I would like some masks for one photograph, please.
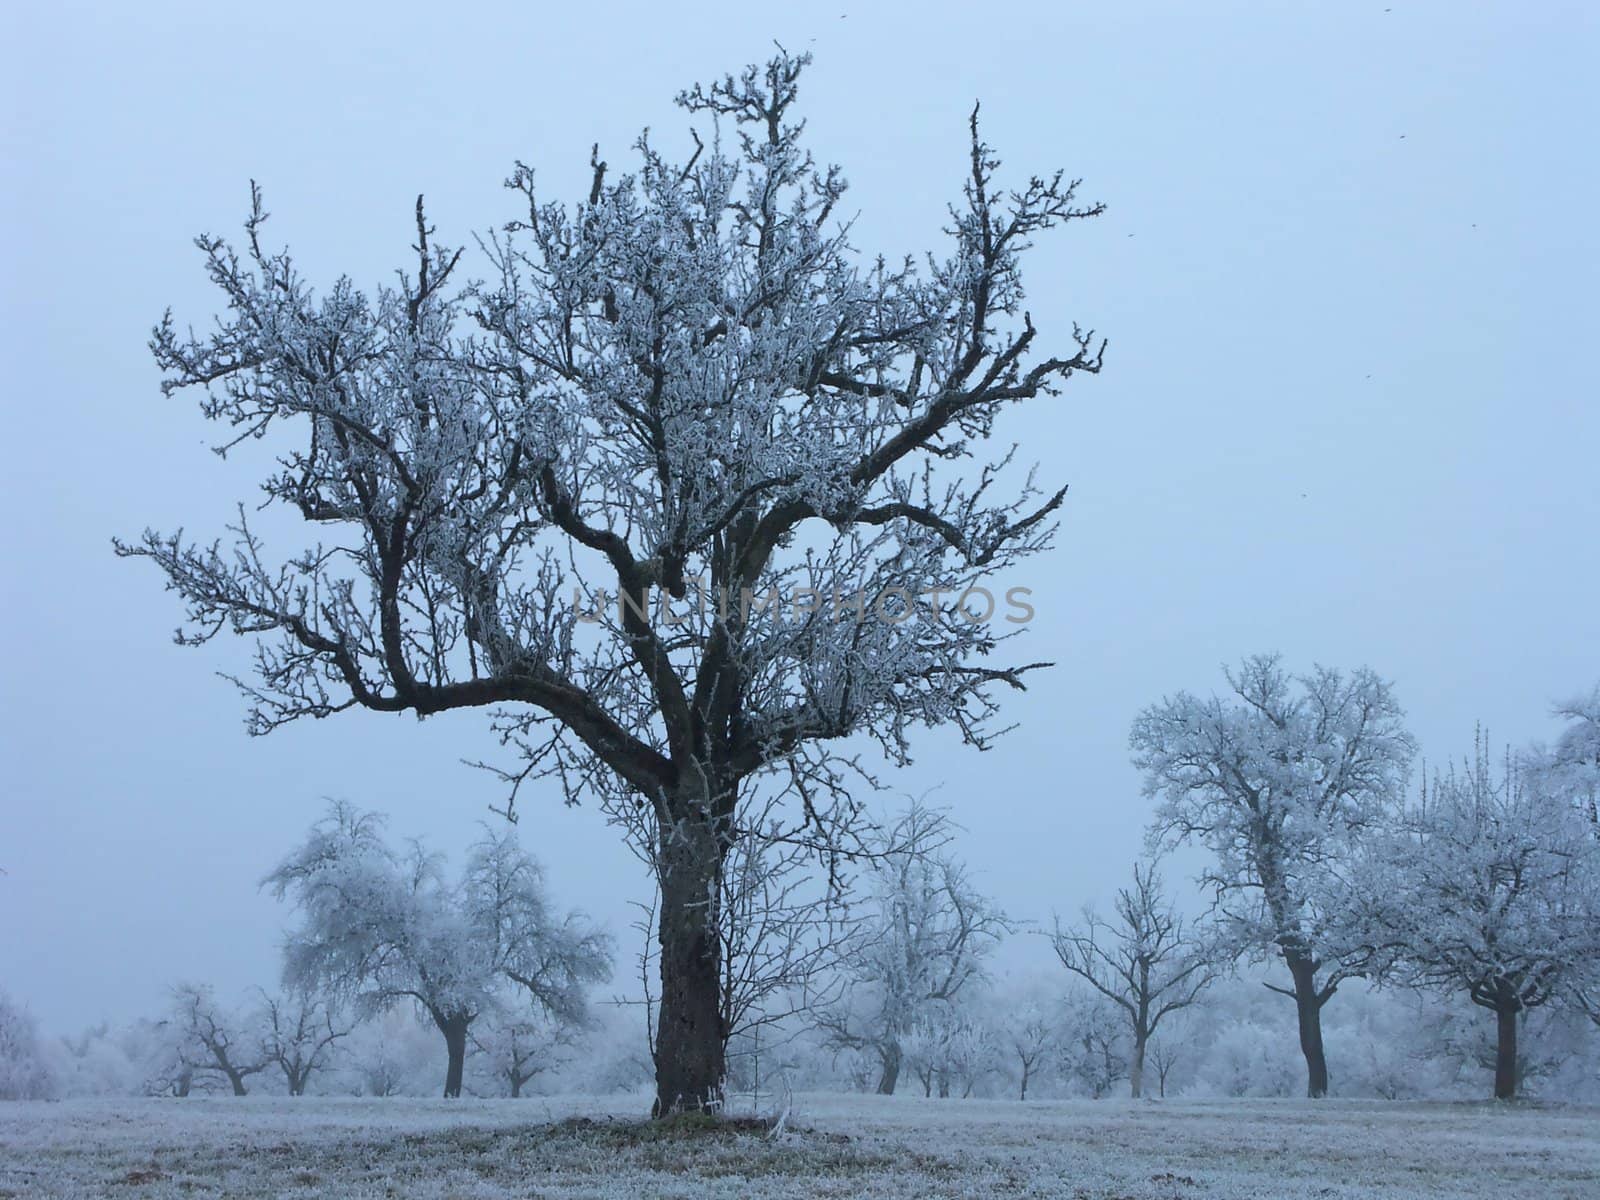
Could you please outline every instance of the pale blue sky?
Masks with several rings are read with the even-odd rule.
[[[457,763],[491,750],[476,714],[418,723],[360,713],[250,741],[236,694],[212,672],[243,666],[244,644],[181,652],[167,641],[179,613],[147,565],[113,560],[108,539],[152,525],[212,534],[256,481],[205,452],[211,435],[187,398],[162,402],[144,340],[165,305],[199,322],[215,308],[190,238],[237,229],[253,176],[309,276],[377,282],[407,259],[413,197],[423,191],[442,237],[459,242],[512,213],[499,183],[517,157],[537,165],[547,192],[578,195],[592,141],[619,167],[641,125],[677,133],[676,89],[766,55],[773,39],[818,56],[803,93],[815,150],[845,166],[862,249],[898,253],[931,245],[964,169],[965,115],[982,98],[987,135],[1017,173],[1063,166],[1110,212],[1042,243],[1030,266],[1030,306],[1046,340],[1078,319],[1111,337],[1106,370],[1004,426],[1071,488],[1058,549],[1032,570],[1038,610],[1026,653],[1061,665],[1011,710],[1022,727],[983,757],[931,736],[900,786],[913,793],[942,782],[977,875],[1018,916],[1040,919],[1110,890],[1137,852],[1145,811],[1124,744],[1132,713],[1167,690],[1212,688],[1221,662],[1275,647],[1293,663],[1370,664],[1393,679],[1429,755],[1460,754],[1480,718],[1507,740],[1549,733],[1548,703],[1600,677],[1600,420],[1593,353],[1600,261],[1595,133],[1600,11],[1587,4],[857,4],[806,9],[771,5],[382,6],[38,5],[12,11],[6,42],[3,170],[5,427],[0,834],[0,980],[54,1031],[154,1010],[176,978],[211,979],[228,995],[273,978],[281,911],[254,883],[332,794],[393,812],[396,829],[456,850],[470,838],[497,785]],[[524,801],[522,831],[561,896],[622,927],[647,885],[595,811],[564,809],[551,796]],[[1007,962],[1045,967],[1047,947],[1024,938]]]

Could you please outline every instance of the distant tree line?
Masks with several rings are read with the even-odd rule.
[[[1145,856],[1105,913],[1092,905],[1042,931],[1060,967],[1054,975],[996,976],[994,953],[1006,938],[1035,932],[989,897],[955,850],[959,831],[948,813],[918,801],[871,829],[854,857],[823,878],[781,824],[754,823],[742,832],[721,878],[719,1015],[729,1094],[774,1100],[787,1088],[838,1087],[939,1097],[1073,1095],[1282,1095],[1294,1090],[1393,1097],[1472,1094],[1486,1075],[1498,1099],[1527,1089],[1600,1100],[1600,688],[1557,707],[1564,724],[1556,742],[1494,753],[1480,730],[1466,759],[1412,775],[1416,750],[1390,686],[1370,671],[1291,674],[1266,655],[1226,673],[1227,692],[1203,700],[1180,692],[1138,714],[1130,743],[1154,805]],[[282,988],[226,1004],[204,983],[179,983],[166,1013],[124,1028],[44,1040],[26,1010],[0,999],[0,1098],[123,1091],[170,1095],[325,1090],[388,1095],[426,1090],[520,1097],[532,1085],[600,1091],[644,1086],[655,1075],[654,916],[644,914],[639,996],[597,1005],[595,991],[612,976],[612,940],[579,914],[559,911],[510,827],[484,830],[454,878],[424,845],[390,846],[382,817],[338,802],[263,879],[298,915],[285,940]],[[1187,918],[1169,893],[1158,856],[1182,843],[1208,851],[1198,880],[1210,904]]]

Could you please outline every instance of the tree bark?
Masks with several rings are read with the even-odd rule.
[[[658,931],[660,953],[661,997],[655,1049],[657,1089],[652,1116],[720,1109],[725,1081],[725,1035],[720,1005],[720,945],[716,925],[723,854],[710,817],[701,812],[681,819],[671,828],[662,828],[658,850],[661,902]]]
[[[897,1040],[891,1040],[884,1048],[880,1049],[881,1071],[877,1089],[878,1095],[894,1095],[902,1063],[902,1050]]]
[[[1503,997],[1495,1009],[1497,1021],[1497,1041],[1494,1086],[1494,1097],[1498,1100],[1510,1100],[1516,1097],[1518,1080],[1517,1061],[1517,1047],[1519,1007],[1514,1000],[1507,1002]]]
[[[447,1050],[447,1071],[443,1094],[446,1099],[459,1098],[461,1093],[469,1020],[463,1016],[456,1015],[441,1019],[436,1016],[435,1020],[445,1039]]]
[[[233,1095],[237,1097],[247,1095],[247,1088],[244,1081],[244,1076],[238,1071],[229,1068],[224,1071],[231,1084]]]
[[[1294,982],[1294,998],[1297,1010],[1300,1043],[1307,1067],[1308,1077],[1307,1097],[1319,1099],[1326,1097],[1329,1085],[1328,1073],[1321,1029],[1320,1015],[1324,1000],[1315,983],[1315,964],[1303,957],[1286,952],[1285,956]]]
[[[1147,1040],[1146,1036],[1136,1033],[1130,1067],[1131,1098],[1136,1099],[1142,1098],[1142,1089]]]

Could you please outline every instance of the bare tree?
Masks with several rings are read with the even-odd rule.
[[[1061,1019],[1060,1014],[1034,1000],[1008,1010],[1004,1027],[1004,1040],[1018,1066],[1019,1082],[1019,1100],[1026,1102],[1030,1085],[1045,1068],[1058,1049]]]
[[[964,864],[947,850],[953,829],[945,815],[918,802],[872,842],[871,914],[860,923],[844,964],[850,990],[835,1004],[817,1012],[816,1023],[834,1049],[874,1053],[880,1063],[878,1093],[894,1094],[903,1060],[902,1040],[924,1023],[945,1019],[944,1009],[954,1004],[965,988],[986,978],[986,956],[1012,927],[1006,915],[972,885]]]
[[[338,1041],[348,1036],[355,1025],[342,1017],[335,1002],[302,990],[296,991],[287,996],[273,996],[261,990],[263,1019],[262,1048],[266,1061],[283,1071],[290,1096],[302,1096],[312,1075],[327,1066]]]
[[[1155,864],[1134,864],[1134,886],[1118,890],[1113,921],[1102,920],[1088,907],[1079,925],[1064,927],[1057,917],[1052,941],[1062,964],[1119,1007],[1128,1019],[1131,1036],[1130,1081],[1132,1098],[1141,1098],[1146,1048],[1164,1018],[1195,1003],[1203,989],[1217,976],[1214,951],[1191,934],[1166,896]]]
[[[555,1068],[563,1062],[573,1043],[576,1030],[573,1026],[538,1020],[526,1014],[497,1013],[476,1024],[471,1034],[472,1043],[485,1070],[505,1087],[511,1099],[521,1098],[525,1086],[539,1075]]]
[[[1128,1073],[1130,1047],[1126,1023],[1121,1012],[1101,993],[1083,987],[1068,994],[1065,1005],[1064,1033],[1058,1044],[1060,1070],[1063,1077],[1080,1083],[1092,1099],[1102,1099]]]
[[[223,449],[264,437],[284,450],[264,496],[316,530],[303,547],[275,552],[241,505],[226,545],[149,532],[117,552],[152,560],[187,606],[186,645],[230,631],[256,641],[255,674],[242,681],[254,733],[359,707],[384,712],[490,708],[521,765],[502,765],[512,801],[528,779],[557,777],[572,801],[595,796],[609,814],[645,805],[654,813],[661,974],[656,1111],[716,1105],[724,1072],[715,893],[747,799],[762,791],[791,800],[789,826],[827,856],[850,849],[859,811],[847,792],[859,732],[903,764],[914,726],[949,725],[975,747],[993,736],[1001,689],[1020,689],[1036,663],[988,661],[1033,611],[1015,588],[1002,621],[985,582],[1049,546],[1064,489],[1042,488],[985,446],[1002,411],[1101,367],[1104,344],[1075,327],[1065,354],[1042,354],[1023,297],[1021,258],[1043,231],[1097,213],[1059,173],[1003,187],[973,111],[968,174],[941,252],[897,258],[858,254],[838,213],[845,180],[806,151],[794,106],[806,56],[779,56],[678,98],[693,120],[729,128],[673,163],[641,135],[638,170],[613,182],[596,150],[588,192],[571,208],[542,198],[526,165],[512,173],[519,216],[481,241],[490,280],[458,288],[461,253],[440,246],[417,201],[415,268],[395,286],[364,294],[346,279],[317,297],[289,257],[262,244],[267,214],[255,192],[242,251],[210,235],[198,241],[228,314],[197,336],[167,316],[153,336],[165,391],[200,389],[202,414],[225,427]]]
[[[1168,1035],[1152,1038],[1147,1048],[1147,1058],[1150,1066],[1154,1068],[1158,1083],[1158,1094],[1161,1099],[1166,1097],[1169,1078],[1180,1060],[1184,1057],[1184,1042],[1181,1036],[1171,1033],[1169,1028]]]
[[[1231,956],[1281,956],[1293,986],[1266,985],[1294,1000],[1311,1098],[1329,1090],[1320,1014],[1342,981],[1367,970],[1362,954],[1344,944],[1341,863],[1351,843],[1388,820],[1400,805],[1414,746],[1389,685],[1365,667],[1346,676],[1325,667],[1292,679],[1274,655],[1247,658],[1237,672],[1225,673],[1233,695],[1202,700],[1182,692],[1139,714],[1129,740],[1148,795],[1160,798],[1150,836],[1154,847],[1197,841],[1214,856],[1200,880],[1213,893],[1216,927]]]
[[[799,1028],[790,1022],[836,1000],[844,985],[837,968],[856,922],[847,915],[845,887],[839,878],[819,883],[810,869],[810,848],[783,837],[781,821],[768,805],[735,840],[725,860],[717,929],[721,967],[721,1010],[727,1038],[753,1034],[760,1046],[759,1029],[768,1029],[767,1049],[777,1046],[776,1027]]]
[[[186,1094],[194,1075],[213,1072],[225,1079],[235,1096],[247,1095],[246,1079],[263,1071],[270,1063],[262,1048],[260,1037],[252,1027],[255,1018],[228,1012],[218,1005],[210,986],[186,983],[174,988],[172,1015],[173,1026],[177,1039],[179,1059],[186,1071],[181,1076],[180,1094]]]
[[[469,1032],[479,1016],[510,1006],[535,1006],[562,1022],[580,1024],[586,1019],[586,986],[610,977],[610,941],[576,912],[560,918],[550,907],[537,864],[518,847],[512,831],[489,832],[472,847],[459,884],[447,884],[439,859],[414,842],[407,856],[396,856],[382,840],[382,819],[341,802],[265,880],[280,898],[291,895],[304,920],[286,943],[285,981],[292,987],[326,989],[355,996],[370,1013],[409,999],[427,1013],[446,1042],[447,1060],[444,1094],[448,1099],[460,1096]]]

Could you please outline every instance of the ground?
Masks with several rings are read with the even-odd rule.
[[[707,1129],[692,1123],[667,1131],[637,1121],[642,1102],[635,1097],[443,1101],[252,1097],[0,1103],[0,1197],[109,1197],[130,1200],[182,1197],[494,1198],[776,1197],[1067,1197],[1085,1200],[1196,1200],[1215,1197],[1377,1198],[1473,1197],[1593,1200],[1600,1195],[1600,1110],[1543,1106],[1345,1101],[1015,1102],[809,1095],[795,1098],[782,1128]]]

